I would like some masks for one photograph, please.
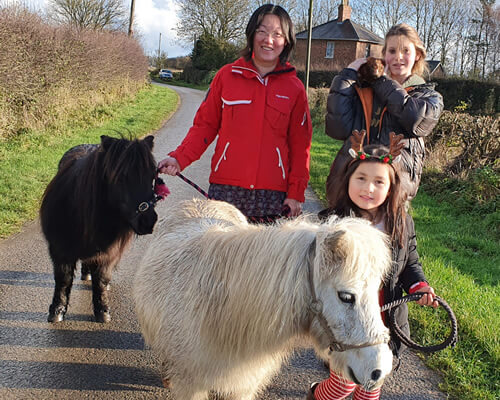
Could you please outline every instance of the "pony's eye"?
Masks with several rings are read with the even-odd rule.
[[[338,294],[339,299],[343,302],[345,303],[349,303],[351,304],[355,302],[355,296],[351,293],[343,291],[339,291]]]

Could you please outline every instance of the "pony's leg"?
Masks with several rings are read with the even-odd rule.
[[[72,286],[74,273],[76,266],[76,262],[67,264],[59,263],[54,261],[54,270],[55,288],[52,302],[49,308],[48,322],[62,322],[66,313],[69,303],[70,294]]]
[[[173,399],[180,400],[207,400],[209,397],[209,392],[202,390],[198,390],[188,385],[173,385],[170,390],[172,395]]]
[[[109,309],[109,296],[107,288],[111,278],[111,272],[112,268],[97,261],[87,261],[85,263],[90,269],[92,277],[92,291],[94,314],[96,322],[106,323],[111,320]]]
[[[91,274],[90,267],[86,262],[82,261],[81,266],[81,280],[86,281],[90,281],[91,279]]]
[[[162,381],[163,386],[166,388],[170,388],[170,374],[168,365],[168,361],[164,361],[166,360],[162,361],[160,369],[160,373]]]

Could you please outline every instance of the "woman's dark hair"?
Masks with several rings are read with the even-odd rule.
[[[288,60],[292,51],[295,47],[296,42],[293,24],[289,15],[280,5],[266,4],[258,8],[251,16],[246,28],[245,35],[246,33],[247,42],[246,47],[242,50],[241,54],[247,61],[251,60],[253,52],[253,44],[256,31],[259,27],[266,15],[276,15],[280,20],[281,27],[285,38],[285,46],[279,57],[280,63],[285,64]]]
[[[396,159],[389,167],[390,187],[389,194],[383,204],[378,209],[380,213],[373,218],[377,221],[383,216],[386,231],[391,238],[392,243],[401,247],[404,241],[406,214],[405,204],[406,200],[406,196],[402,188],[400,176],[401,172],[399,163]],[[389,153],[389,149],[381,145],[367,145],[362,149],[365,153],[371,156],[363,160],[358,159],[354,159],[346,165],[344,172],[341,176],[337,191],[332,199],[331,208],[338,216],[349,216],[353,214],[358,217],[362,216],[361,209],[353,203],[348,194],[349,181],[352,175],[361,163],[372,162],[383,162],[378,158]]]

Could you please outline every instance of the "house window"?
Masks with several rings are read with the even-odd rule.
[[[370,56],[371,48],[371,44],[367,44],[366,46],[365,57],[369,57]]]
[[[334,43],[333,41],[329,41],[327,42],[325,58],[334,58]]]

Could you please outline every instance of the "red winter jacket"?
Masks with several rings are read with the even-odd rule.
[[[309,178],[309,163],[312,129],[305,88],[296,75],[295,69],[288,63],[284,66],[279,64],[273,72],[261,78],[252,63],[240,58],[236,62],[226,65],[218,71],[186,137],[176,150],[168,154],[176,159],[182,169],[198,159],[218,135],[218,139],[211,163],[210,183],[233,185],[249,189],[263,189],[287,192],[287,197],[304,203],[304,194]]]

